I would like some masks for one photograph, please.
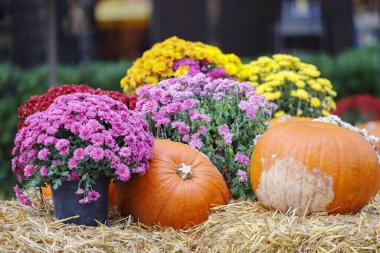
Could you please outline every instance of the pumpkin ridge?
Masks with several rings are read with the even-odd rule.
[[[220,189],[221,185],[222,184],[215,184],[214,180],[213,182],[212,180],[210,184],[209,182],[210,186],[211,186],[212,186],[213,189],[217,190]],[[216,200],[218,199],[223,200],[223,203],[224,201],[227,205],[228,201],[225,201],[225,195],[224,197],[220,191],[218,191],[219,195],[220,198],[215,198]],[[211,187],[210,187],[208,188],[206,189],[212,188]],[[223,179],[221,178],[221,180],[225,180]],[[214,195],[212,194],[212,196],[216,196]],[[211,176],[210,178],[212,178]]]
[[[198,185],[199,189],[200,189],[204,192],[206,192],[208,196],[212,196],[212,201],[209,202],[212,204],[214,204],[218,202],[218,198],[215,197],[215,196],[209,188],[204,188],[204,187],[200,182],[194,181],[194,183]],[[225,201],[224,200],[223,195],[222,197],[221,195],[221,200]],[[220,188],[221,187],[217,187],[216,189]],[[210,204],[209,206],[211,206]]]
[[[159,211],[156,211],[156,216],[154,220],[158,220],[166,206],[169,202],[170,201],[168,201],[175,192],[173,189],[175,189],[177,187],[178,183],[178,181],[173,179],[174,180],[171,180],[176,182],[173,186],[169,192],[171,193],[167,195],[166,201],[164,201],[164,205],[161,205],[161,207]],[[162,224],[158,224],[156,225],[162,226]],[[154,195],[156,196],[154,197],[156,197],[158,193]],[[150,201],[148,201],[147,203],[148,205]],[[164,188],[165,189],[163,186],[161,192]],[[154,218],[153,216],[152,218]]]
[[[175,183],[176,181],[174,178],[170,180],[169,179],[167,183],[156,192],[154,193],[156,194],[152,194],[148,202],[147,200],[145,204],[141,210],[145,210],[145,208],[149,205],[151,201],[157,197],[161,192],[165,190],[167,186],[172,184],[173,180]],[[169,195],[168,199],[170,197]],[[173,192],[172,190],[171,192]],[[174,186],[173,187],[174,189]]]

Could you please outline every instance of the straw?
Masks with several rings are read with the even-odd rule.
[[[179,231],[169,228],[150,227],[134,222],[131,217],[119,217],[116,208],[110,208],[110,222],[108,226],[91,227],[70,225],[64,224],[54,218],[51,200],[44,201],[40,200],[35,205],[28,207],[23,206],[16,201],[0,201],[0,252],[13,252],[17,251],[28,252],[173,252],[380,252],[380,194],[375,199],[360,212],[354,215],[329,215],[325,213],[315,214],[305,217],[297,217],[294,212],[286,214],[266,210],[256,201],[233,202],[225,206],[214,207],[210,218],[205,222],[191,229]]]

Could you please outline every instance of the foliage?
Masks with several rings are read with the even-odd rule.
[[[140,87],[136,92],[138,99],[136,110],[145,114],[148,123],[153,134],[157,137],[185,143],[205,154],[223,175],[234,197],[241,198],[253,198],[253,193],[248,178],[248,169],[249,159],[257,139],[268,127],[266,123],[271,117],[272,111],[276,109],[274,104],[267,101],[264,96],[255,96],[255,90],[248,82],[242,83],[229,79],[217,79],[213,80],[203,74],[199,74],[193,77],[187,75],[162,81],[155,85]]]
[[[325,78],[330,80],[338,94],[337,98],[343,98],[351,95],[363,93],[369,93],[376,97],[380,97],[380,46],[373,46],[356,49],[352,49],[333,57],[324,53],[304,55],[304,53],[298,56],[304,61],[316,65],[319,69]]]

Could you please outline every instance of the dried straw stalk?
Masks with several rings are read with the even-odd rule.
[[[296,217],[294,213],[284,214],[265,210],[255,201],[235,202],[225,206],[215,207],[209,220],[192,229],[181,231],[176,231],[169,228],[147,227],[142,224],[133,222],[131,217],[119,217],[115,208],[111,209],[109,226],[90,227],[61,224],[55,220],[50,201],[40,201],[32,207],[25,207],[14,201],[0,201],[0,252],[151,252],[380,252],[380,194],[359,213],[355,215],[336,215],[316,214],[305,217]]]

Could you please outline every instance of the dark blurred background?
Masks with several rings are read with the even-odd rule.
[[[377,101],[380,93],[380,0],[199,0],[0,0],[0,199],[7,195],[14,181],[10,168],[10,152],[17,127],[17,108],[28,100],[31,95],[44,93],[50,85],[57,85],[67,83],[86,83],[93,87],[120,90],[119,81],[135,58],[139,56],[154,43],[175,35],[184,39],[209,43],[220,47],[224,52],[238,54],[246,63],[261,55],[270,55],[278,52],[295,54],[305,61],[317,65],[323,76],[330,79],[338,93],[338,99],[349,98],[353,95],[367,93]],[[354,123],[373,118],[374,113],[361,117],[360,110],[350,121]],[[373,107],[380,113],[380,102],[373,102]]]

